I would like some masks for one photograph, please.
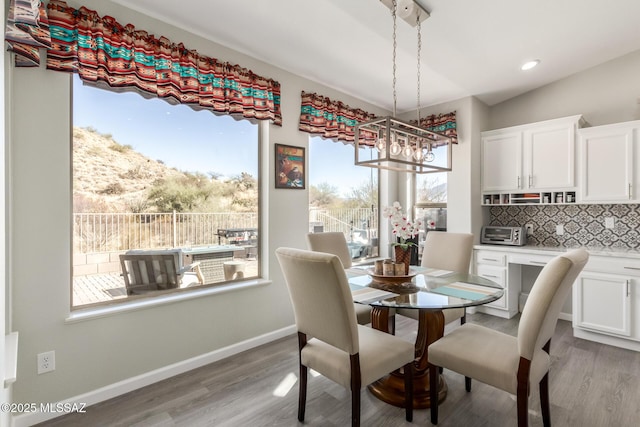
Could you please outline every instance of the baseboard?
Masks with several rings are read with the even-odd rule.
[[[229,357],[242,352],[293,334],[296,332],[295,324],[287,327],[256,337],[201,355],[136,376],[62,401],[61,404],[71,404],[82,402],[89,406],[118,396],[174,376]],[[11,425],[15,427],[26,427],[61,416],[61,413],[30,412],[13,417]]]

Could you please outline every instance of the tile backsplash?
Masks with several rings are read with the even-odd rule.
[[[625,249],[640,249],[640,205],[636,204],[568,204],[562,205],[491,206],[490,211],[490,225],[503,226],[524,226],[528,224],[533,224],[533,234],[528,236],[527,244],[532,246],[597,247],[605,247]],[[604,226],[606,217],[612,217],[614,221],[614,228],[609,229]],[[564,225],[564,235],[556,235],[556,225]]]

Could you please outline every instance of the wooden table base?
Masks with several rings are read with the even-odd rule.
[[[413,385],[414,393],[414,408],[420,409],[431,407],[429,378],[428,345],[442,337],[444,332],[444,316],[442,311],[430,311],[419,309],[418,324],[418,332],[416,337]],[[380,400],[395,406],[404,407],[404,373],[399,370],[367,386],[371,393]],[[393,321],[388,308],[382,307],[372,307],[372,327],[388,333],[393,332]],[[438,391],[438,401],[441,402],[446,398],[447,386],[444,378],[440,376]]]

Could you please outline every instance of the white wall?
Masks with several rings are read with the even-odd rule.
[[[491,107],[490,114],[489,127],[481,130],[488,130],[568,116],[582,114],[588,123],[593,126],[640,119],[640,50],[621,57],[516,97]]]
[[[14,388],[14,402],[54,402],[80,395],[191,358],[293,325],[293,317],[288,294],[273,252],[279,246],[305,247],[305,235],[308,230],[308,190],[274,190],[273,143],[280,143],[308,147],[308,134],[297,131],[301,90],[314,91],[352,106],[383,115],[385,111],[335,91],[108,2],[93,0],[69,1],[69,5],[96,8],[101,15],[111,15],[123,24],[131,22],[138,28],[166,37],[208,55],[244,66],[259,74],[276,79],[282,84],[283,126],[263,125],[260,133],[268,139],[262,147],[263,163],[260,171],[264,192],[262,261],[273,283],[265,286],[196,299],[73,323],[64,322],[69,314],[71,272],[71,134],[70,75],[41,69],[17,69],[7,82],[13,91],[10,184],[13,197],[8,210],[13,218],[10,224],[11,281],[13,289],[13,323],[21,338],[17,381]],[[56,350],[56,371],[41,375],[36,375],[36,354],[47,350]]]

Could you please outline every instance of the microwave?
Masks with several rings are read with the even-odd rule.
[[[484,244],[509,245],[514,246],[523,246],[526,244],[527,236],[525,227],[497,226],[482,226],[481,243]]]

